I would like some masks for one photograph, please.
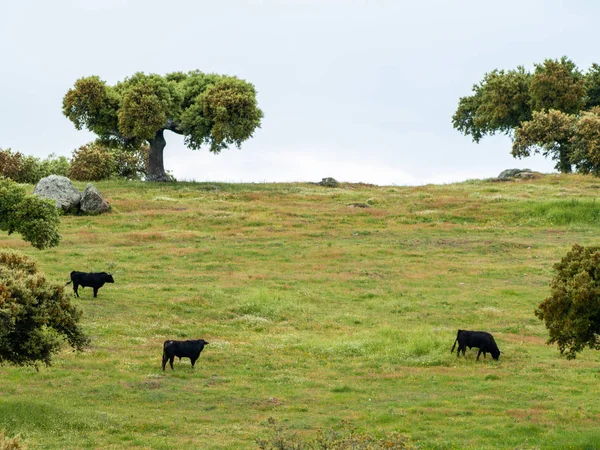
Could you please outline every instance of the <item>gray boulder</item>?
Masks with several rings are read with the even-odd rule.
[[[531,179],[535,178],[535,174],[533,172],[523,171],[515,175],[514,178],[523,179]]]
[[[503,171],[498,175],[497,180],[502,181],[508,181],[517,178],[521,178],[525,179],[533,177],[533,172],[529,169],[508,169]]]
[[[102,197],[96,188],[90,183],[86,187],[81,198],[80,208],[83,213],[90,214],[100,214],[106,212],[110,210],[110,206]]]
[[[321,182],[317,183],[319,185],[329,187],[338,187],[339,185],[338,181],[331,177],[325,177],[327,178],[323,178]]]
[[[34,190],[34,194],[44,198],[55,200],[56,206],[66,212],[71,212],[79,210],[81,195],[77,188],[72,184],[70,180],[66,177],[55,175],[51,175],[41,179],[37,184]]]

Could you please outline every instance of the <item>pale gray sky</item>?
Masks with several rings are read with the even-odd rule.
[[[527,0],[492,2],[477,0],[364,1],[318,0],[307,1],[89,0],[1,0],[0,15],[0,146],[40,157],[53,153],[70,156],[73,149],[95,138],[90,132],[78,131],[61,113],[62,97],[78,78],[95,74],[112,84],[138,71],[163,74],[175,71],[198,70],[238,76],[254,84],[265,116],[260,130],[239,149],[229,149],[218,155],[186,149],[180,136],[166,132],[165,167],[179,179],[203,181],[316,181],[329,176],[345,181],[392,185],[439,183],[496,176],[503,169],[516,167],[551,172],[554,163],[539,157],[516,161],[510,155],[510,139],[504,136],[486,138],[478,145],[452,128],[451,120],[460,96],[466,96],[487,71],[523,65],[529,69],[547,58],[569,57],[585,71],[597,58],[597,20],[600,15],[600,5],[592,1]]]

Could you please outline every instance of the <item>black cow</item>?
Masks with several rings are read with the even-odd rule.
[[[461,330],[459,328],[456,339],[450,353],[454,351],[457,341],[458,343],[458,347],[457,356],[459,356],[462,349],[463,355],[464,357],[467,347],[470,349],[474,347],[479,349],[477,356],[477,361],[481,353],[483,353],[485,358],[487,352],[491,353],[494,360],[498,360],[501,352],[498,348],[492,335],[489,332]]]
[[[193,368],[196,361],[199,357],[205,345],[210,344],[202,339],[197,340],[184,340],[186,341],[169,340],[165,341],[163,347],[162,368],[164,372],[167,361],[169,361],[172,371],[173,369],[173,362],[176,355],[181,360],[182,357],[190,358],[192,367]]]
[[[97,296],[98,289],[106,283],[114,283],[114,280],[111,274],[105,272],[91,273],[72,271],[70,274],[71,281],[65,284],[65,286],[73,282],[73,289],[78,298],[78,287],[93,287],[93,295],[95,299]]]

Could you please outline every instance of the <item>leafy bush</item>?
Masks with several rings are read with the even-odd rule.
[[[69,298],[64,291],[64,286],[50,283],[37,269],[35,262],[25,256],[15,252],[3,251],[0,256],[0,362],[21,365],[35,365],[40,361],[50,366],[52,354],[57,353],[66,339],[73,349],[81,351],[90,341],[79,327],[78,323],[82,314],[80,310],[70,304]]]
[[[20,161],[21,163],[17,177],[16,181],[20,183],[27,183],[34,184],[38,182],[43,176],[41,170],[41,163],[39,159],[32,156],[23,156]]]
[[[25,156],[19,152],[14,152],[10,149],[0,149],[0,176],[3,176],[19,183],[26,183],[35,184],[42,178],[53,174],[66,176],[69,168],[69,160],[65,157],[57,157],[53,154],[44,160],[31,156]]]
[[[42,175],[39,179],[50,175],[54,175],[67,176],[70,168],[70,163],[68,159],[64,156],[56,156],[53,152],[45,159],[40,162],[40,170]]]
[[[548,344],[557,343],[561,354],[566,354],[567,359],[572,359],[586,347],[600,350],[600,247],[592,247],[584,248],[576,243],[563,259],[554,266],[556,274],[551,283],[551,295],[540,303],[535,313],[538,318],[544,321],[550,335]]]
[[[268,425],[271,430],[271,439],[260,439],[256,441],[259,449],[264,450],[374,450],[382,449],[405,450],[414,448],[408,438],[397,433],[392,433],[379,438],[363,433],[358,432],[346,421],[342,421],[338,427],[325,431],[319,430],[315,438],[307,441],[299,437],[294,433],[285,432],[273,418],[268,418]]]
[[[0,178],[0,230],[7,231],[9,235],[14,232],[20,233],[25,241],[29,242],[38,249],[42,249],[58,245],[60,238],[58,228],[60,223],[59,214],[53,201],[26,194],[25,189],[10,179]]]
[[[116,164],[115,159],[108,148],[97,142],[93,142],[82,146],[78,149],[74,150],[72,156],[71,165],[68,174],[69,178],[80,181],[96,181],[110,178],[116,169]]]
[[[0,149],[0,176],[6,177],[18,182],[19,174],[20,173],[23,155],[19,152],[13,153],[9,147],[8,149]]]
[[[147,164],[149,149],[146,145],[136,148],[124,148],[116,143],[97,140],[81,147],[73,152],[73,157],[67,175],[70,178],[81,181],[95,181],[109,178],[112,176],[134,179],[139,179],[143,177],[147,174]]]

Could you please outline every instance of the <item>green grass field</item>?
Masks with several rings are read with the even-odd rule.
[[[49,368],[0,367],[0,430],[21,436],[30,449],[72,448],[203,449],[257,448],[256,439],[267,437],[269,417],[300,439],[312,439],[318,429],[329,429],[344,419],[363,432],[379,437],[395,431],[407,435],[416,448],[600,448],[600,353],[588,349],[571,362],[545,343],[548,333],[533,311],[548,294],[553,267],[575,243],[598,246],[600,238],[600,179],[575,175],[548,175],[529,181],[498,183],[477,180],[457,184],[406,187],[347,184],[335,189],[308,184],[260,184],[101,182],[95,184],[114,209],[103,216],[64,216],[61,225],[62,243],[55,248],[39,252],[16,236],[0,235],[0,246],[17,249],[34,258],[47,277],[58,284],[67,283],[70,270],[114,272],[115,284],[105,285],[95,300],[89,287],[72,300],[84,311],[82,326],[93,339],[89,349],[79,355],[65,349]],[[459,358],[449,352],[459,328],[491,331],[502,352],[500,361],[475,360],[476,349]],[[175,370],[161,371],[162,342],[167,339],[203,338],[209,342],[193,371],[187,359],[175,363]]]

